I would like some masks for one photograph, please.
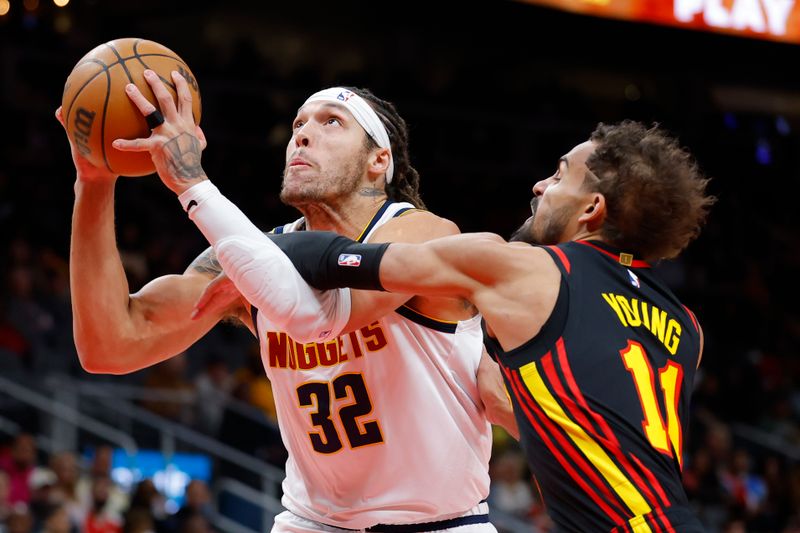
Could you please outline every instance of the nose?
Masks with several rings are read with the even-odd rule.
[[[533,187],[532,190],[533,194],[538,197],[543,195],[547,187],[548,179],[538,181]]]
[[[299,128],[295,132],[294,137],[295,145],[298,147],[308,147],[310,143],[311,133],[309,130],[308,124],[305,124]]]

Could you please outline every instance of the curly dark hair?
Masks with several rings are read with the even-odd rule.
[[[393,181],[385,186],[388,198],[398,201],[406,201],[421,209],[426,208],[419,194],[419,173],[410,165],[409,148],[409,134],[406,122],[398,113],[394,105],[390,102],[380,99],[367,89],[350,87],[344,87],[367,100],[386,128],[390,139],[394,168]],[[378,148],[377,142],[368,135],[367,138],[371,148]]]
[[[597,145],[585,164],[596,179],[587,178],[584,182],[605,197],[607,212],[601,234],[610,244],[650,261],[675,257],[698,235],[710,208],[717,199],[705,193],[708,181],[701,173],[692,156],[656,124],[649,128],[638,122],[627,120],[617,124],[609,125],[600,123],[589,138]]]

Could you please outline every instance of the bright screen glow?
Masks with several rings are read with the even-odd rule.
[[[800,0],[521,0],[528,3],[537,4],[588,15],[662,24],[690,29],[711,31],[748,37],[796,43],[800,43]]]
[[[133,491],[138,482],[150,477],[159,491],[166,499],[167,512],[175,513],[184,502],[185,488],[192,479],[200,479],[208,483],[211,477],[211,459],[204,454],[174,453],[168,460],[161,452],[150,450],[139,450],[136,455],[130,456],[122,449],[115,449],[113,453],[111,477],[118,485],[129,493]]]

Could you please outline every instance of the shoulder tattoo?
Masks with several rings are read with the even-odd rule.
[[[212,247],[209,247],[196,258],[192,262],[186,269],[187,272],[191,270],[204,274],[209,274],[215,277],[223,271],[221,264],[220,264]]]

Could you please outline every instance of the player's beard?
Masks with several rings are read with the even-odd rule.
[[[533,217],[529,217],[518,229],[514,231],[509,239],[509,242],[525,242],[531,244],[539,244],[533,239],[532,228]]]
[[[538,197],[534,196],[530,202],[531,208],[532,216],[527,219],[518,229],[514,231],[509,239],[509,242],[523,242],[531,244],[540,244],[533,238],[533,230],[532,226],[538,205],[539,199]]]
[[[541,219],[542,215],[538,211],[540,197],[534,197],[531,201],[531,206],[532,216],[527,219],[525,223],[513,233],[509,241],[512,242],[524,242],[536,245],[552,245],[560,243],[568,224],[572,209],[568,206],[562,206],[554,209],[546,219]]]
[[[338,169],[322,170],[316,178],[311,181],[298,182],[287,185],[286,174],[288,167],[284,170],[283,181],[280,196],[281,202],[296,207],[318,203],[336,203],[336,200],[344,197],[354,192],[358,187],[361,180],[361,176],[366,165],[366,154],[362,151],[357,157],[345,162]]]

